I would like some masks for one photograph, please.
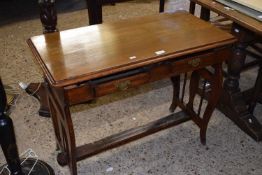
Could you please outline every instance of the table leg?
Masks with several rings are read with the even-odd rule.
[[[201,143],[204,144],[206,143],[206,132],[209,120],[219,100],[222,89],[222,83],[223,79],[222,70],[222,64],[220,63],[221,64],[214,65],[215,72],[211,81],[210,80],[210,85],[211,91],[208,98],[208,104],[205,111],[203,115],[202,124],[202,125],[200,128],[200,135]],[[202,98],[204,98],[203,96]]]
[[[202,19],[206,21],[209,21],[210,19],[210,10],[202,6],[201,8],[200,17]]]
[[[229,60],[228,65],[228,76],[225,81],[223,91],[222,97],[219,104],[219,109],[229,118],[234,122],[245,132],[257,141],[262,140],[262,126],[258,121],[249,111],[243,95],[239,87],[239,81],[241,69],[245,63],[246,53],[245,49],[253,38],[254,34],[246,29],[236,24],[233,24],[232,29],[232,34],[238,38],[238,43],[234,46],[233,58]]]
[[[98,24],[102,23],[102,0],[86,0],[87,7],[88,11],[89,23],[91,25]]]
[[[173,100],[170,109],[172,113],[177,106],[178,106],[189,115],[190,115],[193,121],[199,126],[200,130],[200,137],[201,143],[205,145],[206,143],[206,134],[208,123],[213,112],[215,108],[219,101],[220,95],[222,91],[222,81],[223,77],[222,72],[222,63],[218,63],[220,64],[213,65],[214,71],[214,73],[212,73],[206,69],[202,69],[198,70],[192,72],[190,80],[189,89],[189,98],[188,102],[185,106],[184,103],[184,97],[183,97],[186,81],[184,81],[184,83],[182,91],[182,97],[180,98],[179,96],[180,92],[179,87],[180,89],[180,76],[176,76],[171,78],[171,79],[173,86]],[[204,112],[202,116],[201,114],[202,102],[203,98],[205,98],[203,94],[201,97],[200,104],[199,104],[197,112],[195,112],[194,105],[195,98],[198,92],[199,86],[200,77],[210,82],[210,88],[212,89],[208,96],[207,101],[208,102]]]
[[[40,19],[43,27],[43,33],[50,33],[58,31],[56,27],[57,25],[57,15],[55,7],[55,0],[39,0],[40,15]],[[50,112],[48,106],[46,91],[45,87],[43,83],[32,83],[24,90],[30,95],[32,95],[39,100],[40,104],[39,115],[41,116],[48,117],[50,116]]]
[[[165,0],[160,0],[159,9],[159,10],[160,13],[164,12],[165,4]]]
[[[17,148],[15,136],[12,119],[8,116],[5,113],[6,106],[7,104],[5,91],[2,82],[0,78],[0,139],[0,143],[5,157],[8,165],[8,167],[12,174],[19,175],[23,175],[22,170],[20,165],[20,161]],[[0,171],[2,170],[1,168]]]
[[[75,136],[74,131],[73,124],[69,108],[69,103],[64,89],[60,88],[56,88],[52,87],[47,83],[48,94],[49,102],[49,107],[52,111],[51,115],[52,119],[58,146],[59,146],[61,152],[57,155],[57,160],[60,165],[63,165],[68,164],[72,175],[77,175],[76,152]]]
[[[55,0],[39,0],[40,15],[40,19],[43,26],[44,27],[43,32],[44,33],[49,33],[56,32],[57,30],[56,25],[57,27],[57,14],[55,6]]]
[[[200,14],[200,18],[206,21],[209,21],[210,19],[210,10],[202,6],[201,7]],[[196,4],[194,1],[190,0],[189,11],[190,13],[194,15],[195,14],[195,10]]]
[[[14,129],[13,122],[11,118],[7,115],[5,113],[7,103],[6,98],[5,90],[4,90],[0,77],[0,139],[0,143],[7,162],[7,165],[2,165],[4,166],[0,167],[1,175],[10,175],[10,173],[13,175],[26,175],[31,172],[31,174],[37,174],[54,175],[54,171],[53,170],[49,165],[42,161],[34,158],[28,158],[28,157],[20,160],[19,158]],[[19,163],[23,162],[22,165]]]
[[[195,13],[195,9],[196,3],[192,1],[190,1],[190,3],[189,12],[194,15]]]
[[[256,81],[254,89],[252,92],[251,98],[249,104],[249,111],[253,114],[255,108],[258,101],[258,99],[260,95],[262,87],[262,69],[261,64],[258,72],[258,75]]]
[[[25,90],[28,94],[34,96],[40,103],[40,107],[38,112],[40,116],[45,117],[50,117],[50,111],[48,106],[47,99],[46,91],[45,87],[43,83],[30,83],[28,87]]]
[[[171,76],[171,80],[173,87],[173,96],[172,103],[169,109],[171,111],[169,112],[174,112],[177,106],[177,100],[179,99],[180,89],[180,75],[172,77]]]
[[[223,79],[222,70],[222,63],[218,63],[220,64],[213,65],[214,71],[214,73],[209,72],[207,69],[201,69],[193,72],[191,76],[189,90],[189,100],[186,106],[186,110],[190,112],[193,121],[199,126],[200,130],[200,139],[202,144],[205,145],[206,143],[206,133],[208,124],[212,114],[215,109],[215,108],[218,103],[222,89],[222,77]],[[204,95],[200,95],[200,101],[197,112],[195,112],[194,107],[194,101],[199,88],[200,77],[202,77],[205,81],[209,81],[210,85],[211,91],[208,96],[207,101],[208,102],[204,112],[202,116],[201,114],[202,104],[203,99],[205,98]]]

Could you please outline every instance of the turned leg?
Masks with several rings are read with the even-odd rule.
[[[56,29],[57,23],[57,15],[55,5],[55,0],[39,0],[40,15],[40,19],[44,29],[43,28],[43,33],[51,33],[57,31],[57,27]]]
[[[180,88],[180,75],[172,77],[171,76],[171,80],[173,87],[173,96],[172,103],[169,109],[171,111],[169,112],[174,112],[177,106],[177,101],[179,100]]]
[[[101,24],[103,20],[102,19],[102,1],[100,0],[86,0],[87,7],[88,11],[89,23],[91,25],[97,24]]]
[[[234,35],[238,37],[238,41],[233,50],[233,58],[228,61],[228,75],[224,83],[224,88],[229,91],[233,93],[234,92],[240,91],[239,84],[239,82],[241,70],[245,62],[246,56],[246,49],[249,44],[250,38],[249,40],[248,35],[246,29],[242,28],[242,27],[237,25],[233,25],[232,28],[232,32]]]
[[[57,25],[57,15],[55,7],[55,0],[39,0],[40,18],[43,28],[43,33],[50,33],[58,31],[56,27]],[[48,101],[46,93],[45,85],[42,83],[30,83],[26,89],[25,89],[28,94],[31,95],[32,95],[39,100],[40,104],[39,115],[42,116],[46,117],[50,117],[50,112],[48,106]]]
[[[246,102],[244,101],[244,97],[239,87],[239,83],[240,73],[245,61],[246,55],[246,48],[252,40],[255,37],[253,33],[242,27],[234,23],[232,27],[232,34],[238,38],[238,42],[234,47],[233,58],[228,61],[228,75],[225,81],[224,80],[224,85],[222,97],[219,104],[219,109],[229,118],[234,122],[245,132],[257,141],[262,140],[262,126],[254,116],[248,110]]]
[[[5,91],[0,77],[0,143],[5,157],[8,165],[8,168],[11,172],[11,174],[18,175],[23,175],[22,170],[20,165],[20,161],[17,148],[15,136],[12,119],[8,116],[5,113],[5,111],[7,103]]]
[[[74,130],[70,112],[69,107],[69,103],[64,89],[60,88],[55,88],[50,85],[47,82],[49,102],[50,108],[52,113],[51,114],[53,120],[53,124],[57,141],[61,152],[57,155],[57,160],[59,164],[63,166],[64,165],[68,164],[72,175],[76,175],[77,174],[76,153],[76,148]]]

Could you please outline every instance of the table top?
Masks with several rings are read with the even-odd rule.
[[[205,7],[223,16],[248,29],[260,35],[262,35],[262,22],[259,21],[242,13],[235,10],[229,10],[222,4],[214,0],[190,0]]]
[[[49,82],[54,86],[60,87],[75,84],[84,81],[143,66],[170,59],[174,59],[181,56],[222,46],[231,44],[236,40],[233,36],[186,12],[179,12],[175,13],[159,14],[114,22],[84,27],[58,32],[36,36],[27,41],[37,61]]]
[[[232,0],[234,1],[241,4],[253,9],[257,10],[258,11],[262,12],[262,1],[260,0]]]

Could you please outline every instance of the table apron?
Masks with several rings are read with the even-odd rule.
[[[137,87],[144,84],[167,78],[178,75],[182,73],[189,72],[222,62],[231,57],[231,49],[227,47],[219,49],[203,52],[185,57],[177,58],[155,64],[150,65],[140,68],[118,73],[97,79],[91,80],[74,85],[65,87],[65,91],[68,101],[69,105],[74,105],[87,102],[96,98],[113,93]]]

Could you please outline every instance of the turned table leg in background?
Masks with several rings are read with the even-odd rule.
[[[255,37],[253,33],[242,27],[236,24],[233,24],[232,29],[232,34],[238,38],[238,43],[234,46],[233,58],[229,61],[228,66],[228,76],[224,83],[224,87],[222,97],[219,104],[219,109],[229,118],[234,122],[245,132],[257,141],[262,140],[262,126],[258,121],[249,111],[244,97],[239,87],[239,82],[241,70],[245,62],[246,54],[246,48],[250,42]]]
[[[1,175],[26,175],[32,173],[30,174],[41,175],[53,175],[55,174],[52,168],[47,164],[39,159],[27,157],[20,160],[17,147],[16,140],[13,123],[12,119],[7,115],[5,113],[7,103],[6,100],[6,95],[0,77],[0,139],[0,144],[7,162],[7,165],[3,165],[0,169]]]
[[[57,15],[55,5],[55,0],[39,0],[40,15],[40,19],[43,27],[43,33],[50,33],[58,31],[56,27],[57,25]],[[26,89],[25,89],[28,94],[31,95],[32,95],[39,100],[40,104],[39,115],[42,116],[46,117],[50,117],[50,112],[48,106],[47,96],[45,87],[43,83],[41,82],[39,83],[30,83]]]
[[[57,30],[56,25],[57,27],[57,14],[55,6],[55,0],[41,0],[39,1],[40,15],[40,19],[44,29],[43,28],[43,33],[49,33],[56,32]]]
[[[14,131],[13,123],[11,118],[5,114],[5,111],[7,103],[5,91],[2,83],[0,78],[0,139],[0,143],[8,165],[8,168],[11,172],[11,174],[19,175],[23,175],[22,170],[20,165],[20,161],[17,148],[15,136]],[[0,171],[2,170],[1,168]]]
[[[233,57],[228,64],[228,76],[224,83],[224,87],[221,99],[218,106],[219,110],[225,114],[229,118],[234,122],[245,132],[257,141],[262,141],[262,126],[258,121],[255,116],[252,115],[248,109],[243,93],[239,87],[239,82],[241,70],[245,63],[246,53],[246,49],[249,44],[255,39],[254,33],[235,23],[233,23],[232,28],[232,34],[238,38],[238,42],[234,48]],[[210,10],[204,7],[201,7],[201,11],[200,18],[208,22],[210,18]]]

